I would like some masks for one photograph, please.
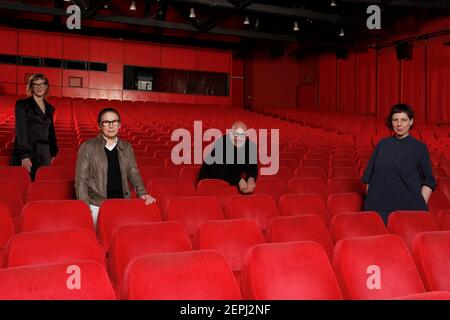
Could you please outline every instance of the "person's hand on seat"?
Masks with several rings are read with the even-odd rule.
[[[22,168],[23,167],[28,171],[30,172],[31,171],[32,163],[30,159],[31,158],[25,158],[21,160],[22,164]]]
[[[141,198],[141,199],[145,200],[145,205],[149,205],[156,202],[156,199],[151,196],[147,194],[146,195],[142,195]]]

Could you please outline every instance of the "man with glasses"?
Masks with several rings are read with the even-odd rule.
[[[99,207],[104,200],[114,198],[131,198],[131,192],[129,188],[129,181],[136,192],[138,197],[144,200],[146,205],[153,203],[156,199],[148,195],[137,167],[133,149],[130,143],[119,139],[118,135],[121,124],[120,117],[118,111],[112,108],[105,108],[99,114],[97,120],[100,133],[97,137],[84,142],[80,147],[78,154],[75,181],[75,186],[77,198],[84,201],[90,206],[95,224],[96,225]]]
[[[209,155],[205,158],[199,173],[199,180],[206,179],[220,179],[225,181],[232,185],[237,186],[240,192],[247,194],[252,193],[256,187],[256,181],[258,173],[257,156],[256,145],[247,138],[247,127],[245,123],[241,121],[236,121],[226,135],[222,136],[214,145],[214,148]]]

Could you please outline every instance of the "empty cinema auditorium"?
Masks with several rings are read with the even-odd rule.
[[[331,300],[450,300],[450,1],[444,0],[97,0],[0,0],[0,300],[114,300],[140,300],[178,303],[164,309],[168,319],[207,317],[275,319],[283,303]]]

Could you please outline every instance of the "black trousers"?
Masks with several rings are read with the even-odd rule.
[[[30,173],[31,180],[34,181],[37,170],[42,166],[46,166],[51,164],[52,157],[50,153],[50,149],[48,144],[40,144],[35,144],[31,155],[31,159],[32,165]],[[21,166],[21,160],[14,151],[11,163],[10,165]]]

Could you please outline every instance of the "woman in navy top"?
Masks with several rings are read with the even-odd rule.
[[[409,133],[413,123],[413,112],[410,106],[403,104],[397,104],[392,108],[387,120],[387,126],[395,133],[393,136],[382,139],[377,145],[365,170],[362,180],[367,186],[367,193],[363,210],[370,210],[378,212],[386,223],[390,212],[397,210],[428,210],[427,204],[432,192],[436,186],[436,182],[432,172],[432,168],[427,148],[425,144],[412,137]]]

